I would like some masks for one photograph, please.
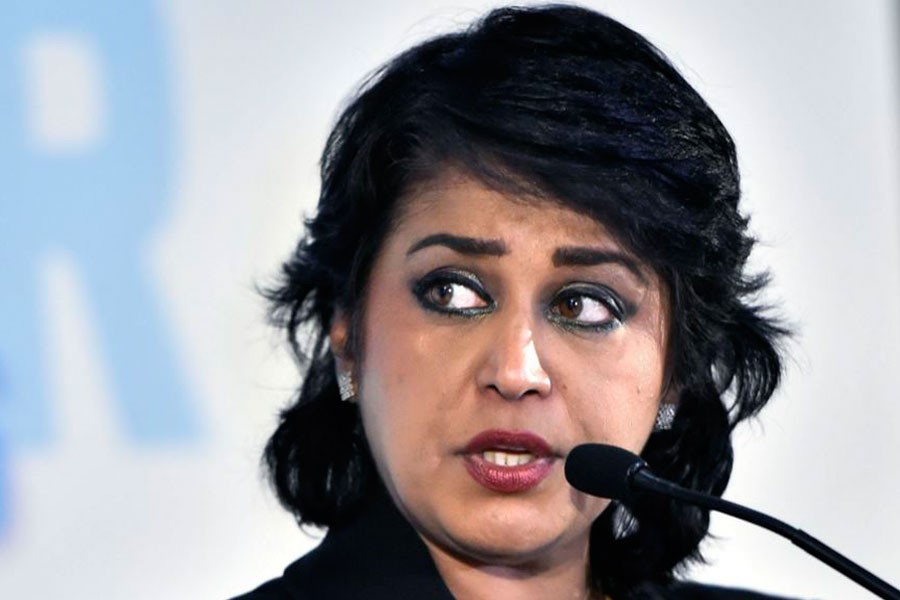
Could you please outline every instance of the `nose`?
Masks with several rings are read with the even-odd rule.
[[[488,342],[487,350],[478,373],[478,384],[481,389],[492,389],[506,400],[517,400],[533,394],[539,397],[549,396],[552,386],[550,377],[542,364],[538,351],[532,325],[521,322],[516,324],[511,324]]]

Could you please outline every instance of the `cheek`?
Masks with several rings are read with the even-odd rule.
[[[641,450],[652,429],[662,391],[663,363],[663,350],[652,335],[623,335],[618,339],[612,338],[604,345],[595,347],[593,352],[585,352],[578,369],[570,370],[561,388],[569,399],[573,419],[580,422],[587,439],[612,443],[636,452]]]
[[[439,343],[417,324],[417,316],[412,307],[391,305],[373,296],[373,306],[386,307],[368,315],[364,341],[365,356],[360,369],[360,406],[367,438],[385,479],[402,477],[405,473],[433,467],[436,453],[432,451],[441,438],[441,423],[445,422],[446,411],[447,377],[441,352],[434,347]]]

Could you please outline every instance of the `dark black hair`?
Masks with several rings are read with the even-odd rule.
[[[747,233],[747,219],[739,210],[739,178],[734,143],[716,115],[660,52],[643,37],[610,18],[580,7],[556,5],[495,10],[465,30],[435,38],[400,54],[370,77],[340,116],[328,140],[321,162],[322,185],[318,209],[292,257],[284,264],[281,282],[269,292],[273,321],[283,328],[306,375],[295,402],[284,411],[264,455],[279,498],[301,523],[332,526],[346,519],[379,484],[354,403],[340,403],[327,336],[336,309],[358,317],[371,264],[393,222],[398,196],[451,165],[493,188],[552,199],[604,223],[620,242],[660,275],[670,298],[669,384],[679,400],[673,429],[653,433],[642,454],[657,474],[696,490],[721,495],[731,474],[733,426],[760,411],[780,381],[781,363],[776,344],[785,331],[756,303],[767,277],[747,274],[745,266],[754,241]],[[670,581],[680,563],[699,557],[698,546],[708,531],[708,512],[647,497],[629,510],[614,505],[594,523],[591,540],[591,570],[595,585],[618,597]]]

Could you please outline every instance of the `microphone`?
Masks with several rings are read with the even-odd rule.
[[[582,444],[569,451],[565,464],[565,475],[568,482],[576,489],[587,494],[620,501],[627,505],[631,504],[640,493],[656,493],[707,509],[721,512],[764,528],[784,537],[813,556],[867,589],[876,595],[887,600],[900,600],[900,591],[820,541],[804,532],[768,515],[723,499],[684,488],[654,475],[649,469],[645,461],[638,456],[622,448],[601,444]]]

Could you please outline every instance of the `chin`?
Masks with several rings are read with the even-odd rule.
[[[550,560],[558,552],[564,552],[573,543],[586,542],[592,520],[579,514],[573,506],[543,506],[527,501],[510,498],[497,498],[495,502],[489,502],[463,512],[466,517],[462,522],[449,523],[446,532],[452,546],[470,560],[498,566],[518,566]]]
[[[456,554],[465,562],[496,567],[507,567],[520,569],[533,564],[535,568],[554,561],[567,545],[563,536],[547,532],[536,535],[516,535],[508,530],[497,532],[498,536],[487,532],[474,539],[467,536],[451,540],[451,551]]]

